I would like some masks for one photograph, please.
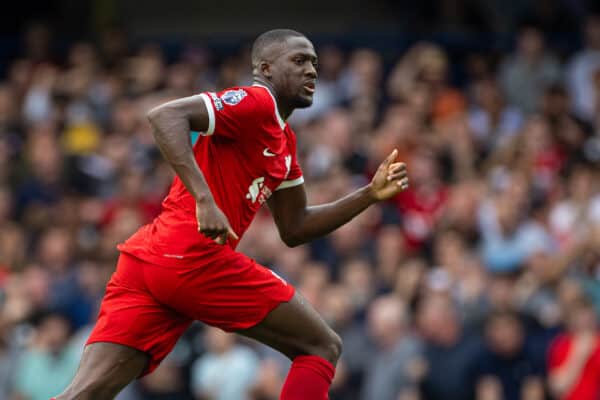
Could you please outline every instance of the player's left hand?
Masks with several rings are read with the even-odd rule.
[[[408,188],[409,183],[407,173],[406,165],[401,162],[395,162],[398,155],[397,149],[394,149],[390,155],[380,164],[370,184],[370,187],[373,197],[378,201],[386,200],[396,195],[402,191]]]

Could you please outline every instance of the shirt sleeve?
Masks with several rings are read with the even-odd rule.
[[[260,127],[264,124],[265,115],[269,115],[270,111],[268,103],[261,96],[257,96],[250,88],[234,88],[225,90],[221,92],[205,92],[200,94],[207,108],[209,119],[208,129],[200,134],[204,136],[220,136],[235,140],[240,139],[249,126]]]
[[[298,162],[297,156],[297,152],[296,139],[294,134],[291,134],[288,140],[291,142],[290,154],[291,155],[289,172],[286,178],[276,189],[277,190],[293,187],[304,183],[303,173],[301,168]]]

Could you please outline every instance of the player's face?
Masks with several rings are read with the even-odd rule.
[[[312,43],[307,39],[303,37],[292,37],[287,39],[282,53],[273,64],[273,82],[278,95],[286,100],[292,108],[302,108],[310,106],[313,101],[313,96],[316,86],[317,73],[316,69],[317,63],[317,57]]]

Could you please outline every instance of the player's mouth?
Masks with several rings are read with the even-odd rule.
[[[306,82],[303,86],[303,89],[310,94],[314,94],[316,85],[314,81],[308,81],[310,82]]]

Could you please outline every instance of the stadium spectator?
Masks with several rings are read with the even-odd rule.
[[[472,374],[470,378],[474,386],[474,399],[484,399],[492,395],[485,393],[494,391],[494,397],[509,400],[529,399],[527,400],[544,400],[544,385],[543,381],[544,369],[544,357],[534,353],[528,342],[524,326],[517,314],[510,311],[493,311],[489,316],[485,328],[485,341],[484,348],[477,355],[470,369]]]
[[[516,107],[505,102],[504,98],[498,85],[495,80],[487,78],[480,81],[473,85],[473,105],[469,112],[469,125],[477,143],[479,148],[486,153],[493,149],[506,144],[507,140],[518,133],[523,123],[523,117],[521,112]]]
[[[568,331],[555,339],[550,348],[548,357],[549,385],[554,396],[558,399],[575,399],[594,398],[600,396],[600,378],[598,374],[600,370],[600,339],[596,313],[591,303],[584,298],[574,300],[573,304],[569,305],[567,311]]]
[[[68,319],[60,314],[50,313],[45,315],[40,315],[33,336],[31,344],[21,357],[15,369],[14,390],[17,398],[36,400],[47,399],[68,384],[77,369],[80,350],[72,345],[69,341],[69,337],[71,328]]]
[[[207,352],[192,365],[192,389],[197,400],[211,399],[218,400],[238,400],[249,399],[248,393],[255,380],[259,361],[255,353],[246,347],[235,343],[236,339],[232,334],[224,332],[216,328],[209,328],[204,334]],[[228,371],[226,375],[221,372]]]
[[[421,383],[421,391],[423,398],[432,400],[454,398],[466,399],[469,395],[469,383],[468,368],[478,348],[478,342],[469,337],[470,333],[464,331],[458,313],[450,298],[444,294],[433,294],[424,298],[417,311],[417,324],[420,335],[424,341],[424,348],[423,353],[426,364],[426,372]]]
[[[556,58],[549,53],[546,47],[543,34],[536,26],[526,25],[521,27],[517,41],[516,53],[501,66],[498,79],[509,103],[515,106],[525,113],[531,113],[539,110],[541,98],[544,91],[549,85],[556,83],[561,79],[561,68]]]
[[[372,399],[393,400],[417,391],[417,384],[424,372],[424,362],[421,357],[419,343],[408,331],[409,324],[406,306],[396,296],[390,295],[376,299],[370,307],[368,316],[369,332],[375,346],[366,369],[366,374],[361,399],[366,400]]]
[[[600,66],[600,15],[596,14],[591,14],[586,17],[584,25],[584,48],[573,56],[568,66],[566,78],[571,100],[571,105],[576,115],[586,121],[592,122],[596,110],[597,100],[595,96],[594,81],[594,73]]]

